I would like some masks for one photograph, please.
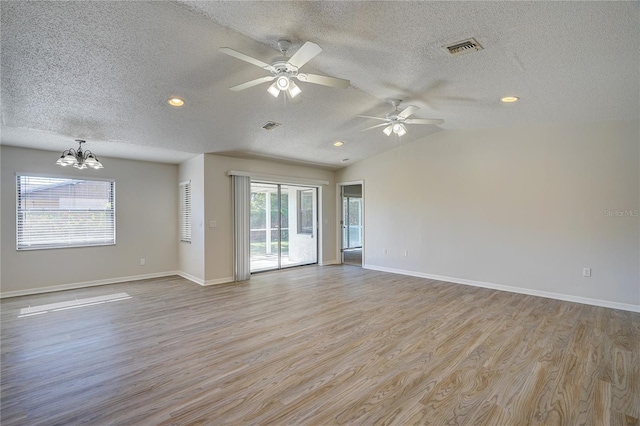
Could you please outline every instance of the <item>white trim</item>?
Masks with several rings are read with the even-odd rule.
[[[314,186],[329,185],[329,181],[317,179],[296,177],[284,176],[250,172],[231,170],[227,172],[227,176],[243,176],[250,177],[252,181],[255,180],[266,183],[293,184],[297,184]]]
[[[363,268],[377,271],[386,272],[423,278],[453,283],[485,288],[497,290],[548,298],[565,301],[628,311],[635,312],[640,312],[640,305],[636,305],[583,297],[531,289],[484,282],[452,277],[442,276],[419,272],[398,269],[368,264],[363,264]]]
[[[232,283],[233,283],[235,278],[231,277],[226,277],[224,278],[215,279],[211,280],[208,280],[201,285],[206,286],[225,284]]]
[[[339,264],[339,262],[338,261],[334,259],[335,260],[324,261],[319,263],[320,266],[326,266]]]
[[[204,280],[194,276],[182,271],[176,271],[176,274],[192,282],[202,286],[204,285]]]
[[[201,286],[208,286],[221,284],[225,284],[234,282],[233,277],[228,277],[210,280],[205,281],[199,278],[189,274],[181,271],[177,271],[176,274],[192,282]]]
[[[6,298],[37,294],[75,289],[119,283],[131,281],[136,281],[154,278],[157,278],[181,274],[177,271],[167,271],[164,272],[140,275],[99,280],[67,284],[52,286],[5,292],[0,293],[0,298]]]

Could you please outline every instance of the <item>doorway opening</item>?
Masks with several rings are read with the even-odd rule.
[[[340,185],[341,203],[341,219],[340,221],[342,229],[341,236],[341,249],[342,263],[351,265],[362,266],[363,262],[363,238],[364,234],[363,217],[363,198],[362,183],[356,184]]]
[[[252,273],[317,263],[318,249],[317,227],[318,219],[318,188],[287,184],[279,184],[256,182],[251,182],[250,244],[250,272]]]

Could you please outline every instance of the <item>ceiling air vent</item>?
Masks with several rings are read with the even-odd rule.
[[[443,50],[448,53],[452,56],[458,56],[464,54],[473,52],[483,50],[483,47],[473,38],[464,40],[445,46],[443,46]]]
[[[282,124],[271,121],[269,121],[265,123],[260,127],[266,130],[272,130]]]

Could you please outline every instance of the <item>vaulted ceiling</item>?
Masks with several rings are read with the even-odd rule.
[[[73,138],[87,139],[89,148],[99,155],[177,163],[200,153],[281,159],[335,169],[405,143],[424,143],[425,137],[440,130],[608,120],[637,120],[640,114],[640,19],[638,2],[227,2],[88,2],[2,1],[1,6],[1,56],[2,144],[60,151],[75,145]],[[277,40],[290,39],[292,54],[307,40],[318,44],[324,50],[303,67],[307,71],[351,80],[347,90],[300,83],[303,101],[295,105],[268,95],[266,83],[237,93],[228,88],[266,74],[264,70],[219,52],[220,47],[229,47],[267,62],[278,56]],[[361,131],[377,123],[357,115],[383,116],[392,109],[385,99],[402,98],[402,106],[420,106],[415,118],[444,118],[443,125],[410,125],[408,135],[386,137],[380,129]],[[474,36],[484,50],[453,57],[441,49],[445,45]],[[170,95],[183,97],[187,105],[177,109],[166,104]],[[507,94],[522,98],[515,104],[503,104],[498,100]],[[283,124],[270,132],[260,127],[268,120]],[[343,147],[333,147],[336,140],[344,141]]]

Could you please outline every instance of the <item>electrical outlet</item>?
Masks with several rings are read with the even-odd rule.
[[[408,250],[405,249],[403,255],[405,257],[409,256],[408,255]]]
[[[217,226],[217,222],[215,221],[210,221],[209,225],[211,229],[212,228],[216,228]]]
[[[388,253],[387,249],[385,248],[383,248],[383,255],[387,255]]]
[[[140,258],[140,266],[144,266],[146,262],[145,258]]]
[[[591,277],[591,268],[583,268],[583,276],[586,277]]]

